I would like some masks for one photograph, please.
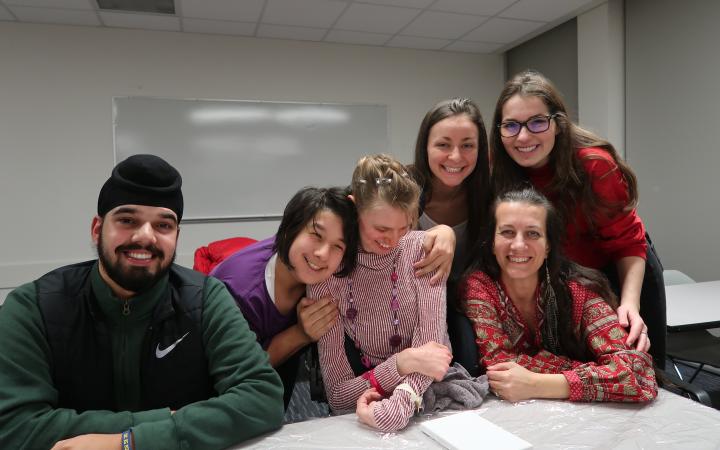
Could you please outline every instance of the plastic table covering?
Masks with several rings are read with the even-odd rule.
[[[534,449],[661,449],[686,450],[720,449],[720,411],[705,406],[661,389],[655,401],[647,404],[593,403],[576,403],[565,401],[531,400],[513,404],[490,396],[476,412],[485,418],[531,443]],[[443,449],[440,445],[424,434],[416,423],[451,413],[440,413],[439,415],[414,418],[408,427],[397,433],[384,433],[373,430],[359,423],[355,414],[335,416],[286,425],[279,430],[232,448],[265,449]],[[483,449],[483,440],[481,434],[477,437],[478,449]]]

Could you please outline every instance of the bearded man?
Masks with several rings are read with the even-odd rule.
[[[99,193],[97,215],[92,219],[91,234],[99,259],[62,267],[10,292],[0,312],[0,448],[107,449],[221,449],[280,426],[283,414],[282,385],[223,283],[173,263],[183,211],[180,173],[164,160],[154,155],[133,155],[117,165]]]

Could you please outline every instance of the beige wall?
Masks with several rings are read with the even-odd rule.
[[[89,238],[90,221],[95,209],[97,192],[113,166],[112,96],[156,96],[160,97],[363,103],[388,104],[390,142],[396,156],[409,162],[418,125],[426,110],[439,99],[459,95],[475,98],[487,118],[502,84],[503,64],[502,55],[480,55],[220,36],[132,30],[5,23],[0,23],[0,206],[3,216],[0,250],[0,301],[6,289],[31,280],[56,266],[95,257]],[[277,222],[238,224],[186,224],[182,229],[177,261],[190,266],[194,248],[210,241],[238,234],[262,238],[274,233]]]
[[[720,102],[720,61],[717,48],[717,19],[720,15],[720,3],[713,0],[696,0],[688,2],[677,2],[670,0],[634,0],[626,2],[626,121],[627,158],[638,175],[640,194],[639,211],[648,227],[665,268],[681,270],[697,281],[720,280],[720,240],[717,235],[720,224],[720,179],[718,172],[720,157],[718,131],[720,124],[718,109]]]
[[[506,52],[506,75],[508,79],[520,72],[529,69],[538,70],[551,80],[561,92],[569,112],[575,121],[578,116],[578,60],[577,19],[572,19]]]

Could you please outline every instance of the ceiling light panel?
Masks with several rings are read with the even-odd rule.
[[[175,5],[173,0],[96,0],[100,10],[107,11],[121,11],[130,12],[153,13],[175,15]]]
[[[171,31],[180,31],[180,23],[179,18],[173,16],[142,14],[107,12],[104,11],[99,13],[102,20],[105,25],[113,27],[130,28],[136,28],[152,30]]]

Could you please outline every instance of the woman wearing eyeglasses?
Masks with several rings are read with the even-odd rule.
[[[528,181],[550,199],[558,209],[566,227],[564,251],[570,259],[582,265],[605,271],[621,299],[617,312],[620,324],[629,329],[627,345],[647,352],[652,341],[652,353],[659,368],[664,367],[665,339],[665,301],[661,267],[653,250],[646,240],[645,228],[636,210],[638,198],[636,177],[609,142],[580,127],[569,119],[565,105],[558,91],[548,79],[533,70],[518,74],[506,83],[496,105],[492,126],[491,151],[493,165],[492,182],[495,192],[502,192]]]

